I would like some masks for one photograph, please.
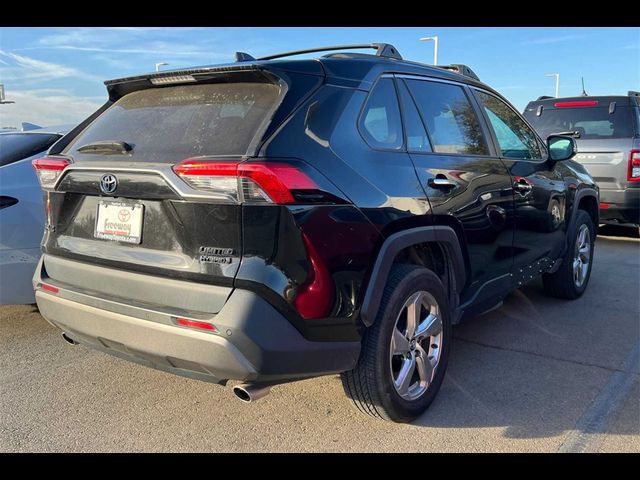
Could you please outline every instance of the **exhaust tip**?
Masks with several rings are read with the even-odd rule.
[[[271,385],[245,383],[233,387],[233,392],[237,398],[246,403],[254,402],[270,393]]]
[[[63,340],[69,344],[72,345],[76,345],[79,343],[77,342],[68,336],[67,335],[67,334],[63,332],[62,335]]]
[[[237,386],[233,387],[233,392],[236,396],[237,398],[246,403],[250,403],[252,399],[250,393],[241,386]]]

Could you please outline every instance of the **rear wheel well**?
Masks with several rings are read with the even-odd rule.
[[[405,248],[398,253],[394,260],[393,264],[406,264],[422,266],[429,269],[437,275],[449,294],[449,304],[455,307],[458,302],[457,290],[453,273],[453,266],[447,254],[447,246],[437,242],[425,242],[423,243],[415,244]]]
[[[583,210],[588,213],[592,220],[597,232],[598,226],[599,210],[599,206],[596,198],[590,195],[582,197],[579,201],[578,209]]]

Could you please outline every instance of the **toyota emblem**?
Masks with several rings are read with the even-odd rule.
[[[103,193],[107,194],[111,194],[115,192],[118,184],[115,176],[111,174],[106,174],[102,176],[100,183],[100,187]]]

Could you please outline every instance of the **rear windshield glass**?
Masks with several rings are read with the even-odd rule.
[[[533,111],[526,110],[525,116],[543,138],[554,133],[573,131],[577,131],[582,139],[628,138],[633,136],[632,114],[630,106],[617,106],[612,114],[610,114],[608,105],[604,107],[588,107],[568,108],[542,109],[541,117],[536,115],[536,106]]]
[[[0,166],[4,166],[23,159],[45,152],[61,136],[56,134],[24,133],[7,133],[0,135]]]
[[[121,98],[98,118],[67,147],[66,152],[76,158],[98,158],[102,155],[77,152],[77,148],[99,141],[110,141],[125,142],[134,147],[128,155],[110,155],[110,159],[175,163],[190,157],[209,155],[244,155],[256,133],[262,131],[280,97],[280,86],[267,83],[251,83],[247,82],[176,86],[150,89],[133,92]]]

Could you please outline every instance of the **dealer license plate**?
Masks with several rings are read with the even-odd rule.
[[[95,232],[95,238],[139,244],[141,239],[144,206],[141,204],[128,204],[116,202],[99,201],[98,208]]]

